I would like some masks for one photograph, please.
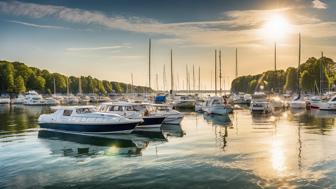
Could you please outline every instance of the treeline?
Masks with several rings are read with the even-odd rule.
[[[282,92],[286,91],[297,92],[298,88],[298,82],[300,85],[300,90],[304,92],[316,93],[320,90],[324,91],[328,90],[332,90],[335,88],[336,78],[336,65],[334,61],[330,58],[324,57],[317,59],[315,57],[311,57],[304,63],[300,65],[299,82],[298,81],[298,77],[297,68],[291,67],[287,68],[287,70],[268,71],[261,74],[244,76],[239,77],[233,80],[231,86],[231,91],[236,92],[241,92],[252,93],[262,88],[266,91],[273,92]]]
[[[56,92],[59,93],[67,93],[67,82],[69,86],[69,91],[74,94],[79,93],[79,78],[72,76],[68,77],[64,75],[57,73],[51,73],[47,70],[42,70],[33,67],[29,67],[23,63],[16,62],[0,61],[0,94],[14,94],[23,93],[29,90],[35,90],[39,92],[39,93],[50,94],[54,93],[54,82],[55,80]],[[152,90],[147,87],[139,86],[132,86],[129,84],[118,82],[97,79],[90,76],[80,76],[81,83],[82,93],[100,93],[105,95],[109,93],[142,92],[152,92]]]

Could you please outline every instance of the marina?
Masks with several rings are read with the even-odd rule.
[[[31,188],[42,187],[61,188],[86,187],[105,188],[109,185],[124,188],[133,187],[137,188],[162,186],[169,182],[169,187],[194,187],[198,188],[211,187],[266,188],[270,186],[276,187],[311,188],[335,187],[335,150],[331,146],[336,141],[335,118],[335,113],[315,110],[300,112],[288,110],[276,115],[252,115],[248,108],[238,110],[226,117],[210,115],[192,112],[184,112],[185,117],[180,125],[164,125],[161,132],[145,134],[84,135],[46,131],[39,129],[37,119],[40,114],[50,112],[50,107],[30,107],[19,105],[9,106],[3,104],[0,108],[1,128],[0,148],[2,167],[0,188]],[[212,178],[210,180],[200,178]]]
[[[231,188],[235,189],[288,188],[336,188],[336,83],[335,41],[336,21],[332,11],[336,4],[330,0],[289,1],[285,0],[263,1],[257,0],[243,1],[209,1],[187,0],[163,2],[154,0],[106,1],[60,1],[22,0],[16,1],[0,0],[0,62],[0,189],[24,189],[131,188],[204,189]]]

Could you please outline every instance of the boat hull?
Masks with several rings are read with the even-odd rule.
[[[143,121],[140,125],[144,126],[145,125],[161,125],[163,122],[165,118],[166,117],[143,117]]]
[[[80,124],[60,123],[39,123],[41,129],[48,129],[66,131],[78,132],[87,133],[107,133],[105,134],[112,133],[131,133],[139,123],[134,123],[111,124],[92,125],[84,124]]]
[[[170,124],[179,125],[183,119],[183,117],[169,117],[169,116],[165,118],[163,122],[165,124]]]

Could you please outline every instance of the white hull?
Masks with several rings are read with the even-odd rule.
[[[295,109],[305,109],[306,107],[306,102],[305,101],[297,100],[298,101],[293,101],[289,102],[289,107]]]

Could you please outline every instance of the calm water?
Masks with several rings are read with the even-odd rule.
[[[36,121],[41,112],[49,112],[48,108],[16,106],[0,106],[0,188],[141,188],[289,188],[336,188],[336,135],[335,120],[336,114],[316,111],[306,112],[281,112],[274,116],[252,117],[248,110],[239,110],[229,117],[215,116],[205,116],[201,114],[186,112],[185,118],[180,126],[165,125],[162,133],[122,135],[110,135],[105,137],[68,135],[39,131]]]

